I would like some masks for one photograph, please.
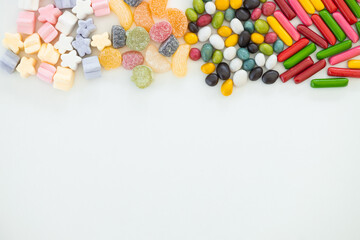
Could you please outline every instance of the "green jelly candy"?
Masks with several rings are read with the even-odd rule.
[[[138,87],[142,89],[148,87],[153,82],[152,69],[147,66],[142,65],[135,67],[133,70],[133,74],[131,78],[131,79],[136,85]]]
[[[131,50],[139,51],[143,51],[148,45],[150,41],[150,37],[148,32],[142,27],[135,27],[134,29],[127,31],[127,35],[126,44]]]
[[[198,17],[198,15],[194,9],[190,8],[187,8],[189,9],[186,9],[185,14],[187,17],[189,21],[193,22],[197,21]]]
[[[212,60],[214,64],[218,64],[222,62],[223,58],[223,54],[222,51],[218,50],[215,50],[212,57]]]
[[[259,48],[260,52],[264,54],[265,55],[269,56],[273,54],[273,50],[272,46],[266,43],[261,43],[263,44],[260,44]]]
[[[264,34],[268,33],[269,29],[269,25],[265,20],[259,19],[255,21],[255,29],[258,33],[263,34]]]
[[[330,13],[325,9],[319,12],[320,17],[321,17],[326,24],[333,33],[339,42],[341,42],[345,40],[346,36],[342,29],[341,28],[337,23]]]
[[[225,12],[225,20],[230,22],[232,20],[235,18],[235,10],[231,8],[228,8]]]
[[[196,12],[200,14],[204,13],[205,9],[205,5],[203,1],[204,0],[193,0],[193,7]]]
[[[352,41],[350,40],[346,40],[346,41],[339,43],[326,49],[319,51],[316,56],[317,56],[318,61],[319,60],[327,58],[337,54],[349,49],[352,47]]]
[[[346,78],[327,78],[325,79],[313,79],[311,82],[311,87],[316,88],[324,88],[341,87],[346,87],[348,84],[349,80]]]
[[[217,12],[213,17],[212,22],[212,26],[216,29],[220,28],[222,25],[224,21],[224,13],[222,12]]]
[[[253,22],[250,20],[249,20],[245,22],[244,25],[244,30],[249,31],[247,32],[252,33],[256,30],[255,29]]]
[[[281,53],[283,51],[284,47],[284,44],[279,38],[274,44],[273,46],[274,52],[279,53]]]
[[[247,71],[251,71],[255,67],[256,63],[254,59],[248,59],[244,61],[243,64],[243,70]]]
[[[205,62],[209,62],[212,57],[214,50],[213,46],[209,43],[207,43],[203,45],[201,51],[201,56],[203,61]]]
[[[288,69],[296,65],[307,57],[311,54],[316,51],[316,46],[314,43],[310,43],[310,44],[288,59],[283,63],[285,68]]]
[[[250,58],[250,54],[247,48],[239,48],[237,51],[237,55],[239,59],[244,60],[246,60]]]
[[[356,0],[345,0],[346,4],[348,5],[350,9],[357,18],[360,18],[360,7]]]

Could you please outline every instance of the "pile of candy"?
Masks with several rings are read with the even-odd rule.
[[[17,71],[24,78],[34,75],[45,82],[52,83],[54,88],[66,91],[72,88],[78,66],[81,62],[86,80],[101,77],[101,67],[108,70],[123,66],[126,70],[133,70],[132,81],[140,88],[146,88],[153,82],[153,72],[160,73],[171,71],[178,77],[184,77],[187,73],[187,64],[190,48],[187,44],[180,45],[178,38],[182,38],[186,34],[188,21],[184,13],[178,9],[172,8],[167,9],[167,0],[152,0],[148,2],[140,0],[55,0],[55,5],[51,4],[39,8],[39,0],[19,0],[19,7],[24,10],[19,14],[17,22],[17,34],[6,33],[2,44],[8,49],[0,59],[0,67],[10,73]],[[114,12],[118,17],[120,24],[112,27],[111,36],[108,32],[91,36],[96,29],[92,18],[85,19],[92,14],[98,17],[108,15],[110,11]],[[86,56],[92,54],[92,47],[97,48],[100,52],[99,56]],[[42,23],[41,27],[36,30],[36,19]],[[76,37],[70,36],[77,24]],[[168,20],[155,23],[154,18]],[[129,49],[122,54],[118,48]],[[20,58],[21,49],[27,55]],[[37,59],[42,63],[37,67]],[[134,22],[136,26],[132,28]]]

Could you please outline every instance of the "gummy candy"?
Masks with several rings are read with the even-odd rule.
[[[160,45],[159,52],[160,53],[166,57],[170,57],[175,53],[179,46],[179,42],[172,34],[169,38]]]
[[[130,7],[122,0],[110,0],[109,2],[110,8],[118,17],[119,21],[121,26],[123,26],[125,30],[129,30],[131,27],[133,23],[133,15]]]
[[[187,30],[188,25],[188,21],[186,16],[181,10],[173,8],[168,8],[166,14],[167,12],[167,19],[171,25],[173,29],[173,35],[178,38],[180,38],[184,36]]]
[[[121,26],[117,25],[115,25],[112,27],[111,34],[111,39],[113,47],[117,49],[125,46],[126,44],[126,33],[125,29]]]
[[[148,45],[150,41],[150,37],[147,31],[142,27],[135,27],[135,28],[127,32],[127,37],[126,44],[131,50],[140,51],[144,50]]]
[[[133,74],[131,78],[131,79],[136,85],[138,87],[142,89],[147,87],[151,84],[153,80],[152,71],[149,67],[142,65],[140,66],[138,66],[133,69]]]
[[[123,67],[127,70],[131,70],[136,67],[136,66],[141,65],[144,63],[144,58],[140,52],[134,51],[128,51],[123,54],[122,58],[123,62],[122,60]]]
[[[187,72],[187,63],[189,55],[190,49],[190,45],[186,44],[181,44],[178,49],[175,53],[172,59],[171,67],[174,74],[174,75],[178,77],[182,77],[186,76]]]
[[[149,32],[151,28],[154,24],[154,19],[153,21],[152,15],[150,10],[149,5],[147,2],[144,2],[139,5],[139,7],[138,5],[134,11],[134,21],[137,26],[140,26],[144,28]]]
[[[149,46],[146,51],[145,56],[145,60],[148,66],[151,67],[154,72],[160,73],[167,72],[171,70],[171,65],[167,58],[160,54],[157,49],[154,45],[149,45]]]
[[[120,67],[122,63],[122,57],[120,51],[111,47],[105,47],[101,52],[99,56],[99,60],[101,65],[107,70],[114,69]]]
[[[129,6],[133,7],[137,7],[138,5],[142,3],[143,0],[124,0],[124,2],[126,2]]]
[[[151,0],[150,3],[150,9],[154,17],[160,18],[164,18],[166,15],[166,9],[168,0]]]
[[[162,22],[155,23],[150,30],[149,35],[150,33],[150,37],[153,41],[161,43],[163,42],[171,36],[172,30],[171,24],[166,21],[162,21]]]

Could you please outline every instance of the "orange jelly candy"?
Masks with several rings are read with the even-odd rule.
[[[101,65],[107,70],[114,69],[120,67],[122,63],[122,57],[120,51],[111,47],[105,47],[101,52],[99,56],[99,60]]]
[[[155,24],[153,18],[152,19],[152,14],[150,10],[149,4],[146,2],[142,2],[139,6],[138,5],[134,11],[134,21],[137,26],[140,26],[147,30],[149,32],[152,26]]]
[[[184,36],[186,32],[188,27],[188,23],[186,15],[180,10],[175,8],[170,8],[168,9],[167,10],[167,19],[171,25],[173,29],[173,34],[176,38],[180,38]]]
[[[164,18],[166,15],[166,9],[168,0],[151,0],[150,3],[150,9],[154,17],[160,18]]]

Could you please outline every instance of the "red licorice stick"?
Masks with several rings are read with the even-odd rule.
[[[337,8],[333,1],[331,0],[322,0],[323,3],[328,11],[331,13],[335,12],[337,9]]]
[[[319,35],[306,26],[302,24],[301,24],[297,26],[297,28],[298,32],[308,39],[313,42],[317,45],[324,49],[326,49],[328,46],[328,44],[326,40],[324,39]]]
[[[294,78],[294,82],[297,84],[298,84],[306,80],[312,76],[314,75],[321,70],[326,67],[326,61],[327,60],[323,59],[314,64],[298,75]]]
[[[344,1],[345,0],[334,0],[334,2],[338,8],[341,13],[350,25],[351,25],[357,22],[357,18],[355,16]]]
[[[311,18],[314,24],[320,32],[328,42],[329,44],[334,45],[335,45],[337,40],[333,33],[331,31],[325,23],[318,14],[315,14],[311,16]]]
[[[285,83],[286,82],[303,71],[309,67],[314,64],[314,62],[310,56],[309,56],[299,63],[285,72],[280,75],[280,77],[281,81]]]
[[[328,76],[346,77],[349,77],[360,78],[360,71],[359,69],[355,69],[343,68],[330,67],[328,70]]]
[[[305,38],[303,38],[301,39],[295,43],[290,47],[285,50],[278,55],[278,62],[282,62],[286,60],[298,52],[306,46],[309,42],[309,40]]]
[[[277,5],[278,5],[280,9],[286,17],[290,20],[291,20],[296,17],[296,14],[295,13],[288,3],[284,0],[274,0]]]

